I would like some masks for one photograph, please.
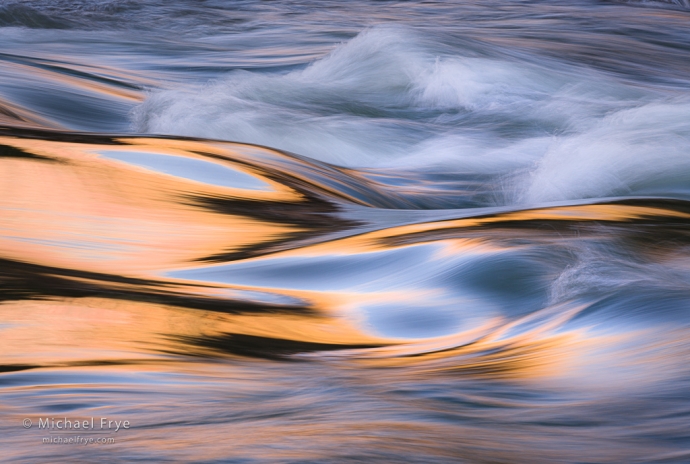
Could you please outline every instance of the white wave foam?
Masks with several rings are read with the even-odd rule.
[[[670,189],[677,193],[690,178],[690,118],[690,105],[665,91],[632,86],[605,75],[543,59],[538,64],[473,55],[462,49],[451,55],[413,31],[392,27],[373,27],[301,70],[280,74],[238,71],[208,85],[153,92],[134,114],[135,127],[140,132],[207,137],[266,145],[349,167],[380,166],[432,166],[464,172],[490,173],[500,177],[503,191],[494,193],[499,202],[527,203],[640,193],[654,194]]]
[[[591,129],[571,136],[556,138],[538,162],[536,168],[525,180],[526,190],[519,199],[525,203],[545,201],[633,194],[657,194],[664,191],[676,193],[690,184],[690,104],[668,104],[652,103],[637,108],[620,111],[603,118]]]

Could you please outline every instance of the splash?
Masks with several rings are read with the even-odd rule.
[[[304,69],[276,75],[238,71],[200,87],[153,92],[135,111],[135,129],[144,132],[190,135],[264,144],[324,161],[354,167],[422,166],[446,173],[486,172],[490,176],[491,194],[485,205],[526,205],[544,202],[622,196],[665,195],[669,192],[686,199],[690,167],[684,154],[690,149],[687,97],[654,89],[643,90],[605,74],[569,68],[558,63],[536,65],[476,56],[468,49],[465,56],[435,54],[434,46],[410,31],[380,26],[362,33]]]

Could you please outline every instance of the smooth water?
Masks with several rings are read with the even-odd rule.
[[[0,444],[7,462],[446,463],[553,463],[690,462],[690,22],[690,5],[685,1],[534,1],[428,2],[36,0],[0,3]],[[44,420],[90,421],[94,416],[97,429],[43,428]],[[114,438],[114,444],[54,443],[57,438]],[[130,423],[127,429],[98,428],[101,418]]]

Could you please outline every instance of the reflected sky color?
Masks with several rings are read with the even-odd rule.
[[[339,413],[369,421],[371,412],[406,398],[405,392],[384,399],[373,393],[391,382],[421,394],[418,414],[432,414],[446,399],[422,399],[436,391],[435,382],[461,382],[482,392],[453,406],[459,414],[510,424],[509,416],[485,416],[483,402],[508,401],[493,397],[485,382],[505,382],[508,389],[538,389],[543,392],[505,410],[535,411],[537,403],[568,412],[610,401],[624,387],[639,395],[661,382],[671,386],[685,377],[684,345],[668,341],[668,333],[681,340],[690,321],[683,314],[690,274],[684,260],[688,211],[683,202],[654,199],[625,199],[518,210],[409,210],[382,209],[373,216],[359,200],[363,191],[381,192],[354,170],[341,171],[268,149],[240,144],[143,138],[89,138],[67,141],[57,132],[40,139],[18,129],[2,138],[0,250],[3,254],[2,353],[5,398],[11,398],[9,418],[46,413],[81,415],[106,410],[149,425],[126,436],[139,443],[151,440],[150,427],[181,436],[164,404],[186,401],[183,392],[192,389],[209,404],[189,413],[196,433],[210,434],[216,420],[225,432],[244,436],[248,418],[288,408],[270,427],[294,428],[292,408],[304,408],[281,395],[302,395],[307,412],[325,400],[329,411],[351,401],[374,401],[367,411]],[[209,407],[249,415],[243,419],[212,419]],[[269,399],[258,409],[249,407],[257,381]],[[305,376],[327,382],[305,393],[297,393]],[[160,455],[155,440],[127,456]],[[149,395],[163,387],[160,412],[152,415]],[[209,456],[233,455],[237,451],[207,442]],[[29,409],[21,404],[39,383],[44,391]],[[334,404],[328,381],[350,391]],[[394,416],[406,428],[416,437],[415,419]],[[662,298],[655,314],[643,310],[650,298]],[[171,156],[186,161],[170,167],[159,162]],[[457,429],[439,423],[441,437]],[[333,378],[339,371],[350,378],[343,384]],[[240,445],[254,450],[261,437]],[[450,448],[440,445],[431,452],[443,455]],[[207,165],[222,168],[205,178]],[[343,426],[334,415],[326,427]],[[469,452],[453,441],[454,452]],[[218,186],[218,172],[229,173]],[[20,440],[36,438],[28,432]]]
[[[422,2],[132,1],[40,0],[0,4],[0,445],[7,462],[400,463],[690,463],[690,367],[690,112],[689,7],[685,1]],[[39,417],[108,418],[132,423],[111,445],[65,446],[42,443]]]

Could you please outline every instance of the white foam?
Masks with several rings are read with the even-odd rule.
[[[413,31],[392,27],[377,27],[365,31],[302,70],[279,75],[254,72],[232,72],[225,78],[205,85],[153,92],[134,114],[135,127],[140,132],[207,137],[266,145],[349,167],[384,166],[436,166],[440,169],[498,175],[503,191],[496,193],[497,201],[518,204],[641,193],[658,193],[668,187],[677,192],[690,178],[689,138],[690,105],[679,95],[672,98],[661,90],[645,89],[620,82],[609,76],[543,59],[541,63],[478,56],[459,50],[451,55]]]
[[[419,43],[423,41],[412,32],[390,27],[379,27],[366,31],[303,70],[281,75],[240,72],[231,73],[227,78],[197,87],[161,91],[152,94],[135,112],[135,129],[145,132],[208,137],[267,145],[323,160],[351,166],[366,166],[384,164],[415,153],[427,153],[429,144],[440,133],[451,131],[451,139],[467,138],[462,129],[438,122],[438,117],[449,111],[470,113],[532,111],[535,101],[546,98],[564,84],[551,76],[543,78],[534,70],[490,59],[465,57],[440,57],[424,49]],[[440,138],[448,141],[448,133]]]
[[[676,191],[690,184],[690,104],[670,104],[652,103],[637,108],[619,111],[603,118],[591,129],[569,136],[555,138],[537,164],[535,169],[521,183],[526,187],[515,199],[522,203],[634,194],[654,194],[663,191]]]

